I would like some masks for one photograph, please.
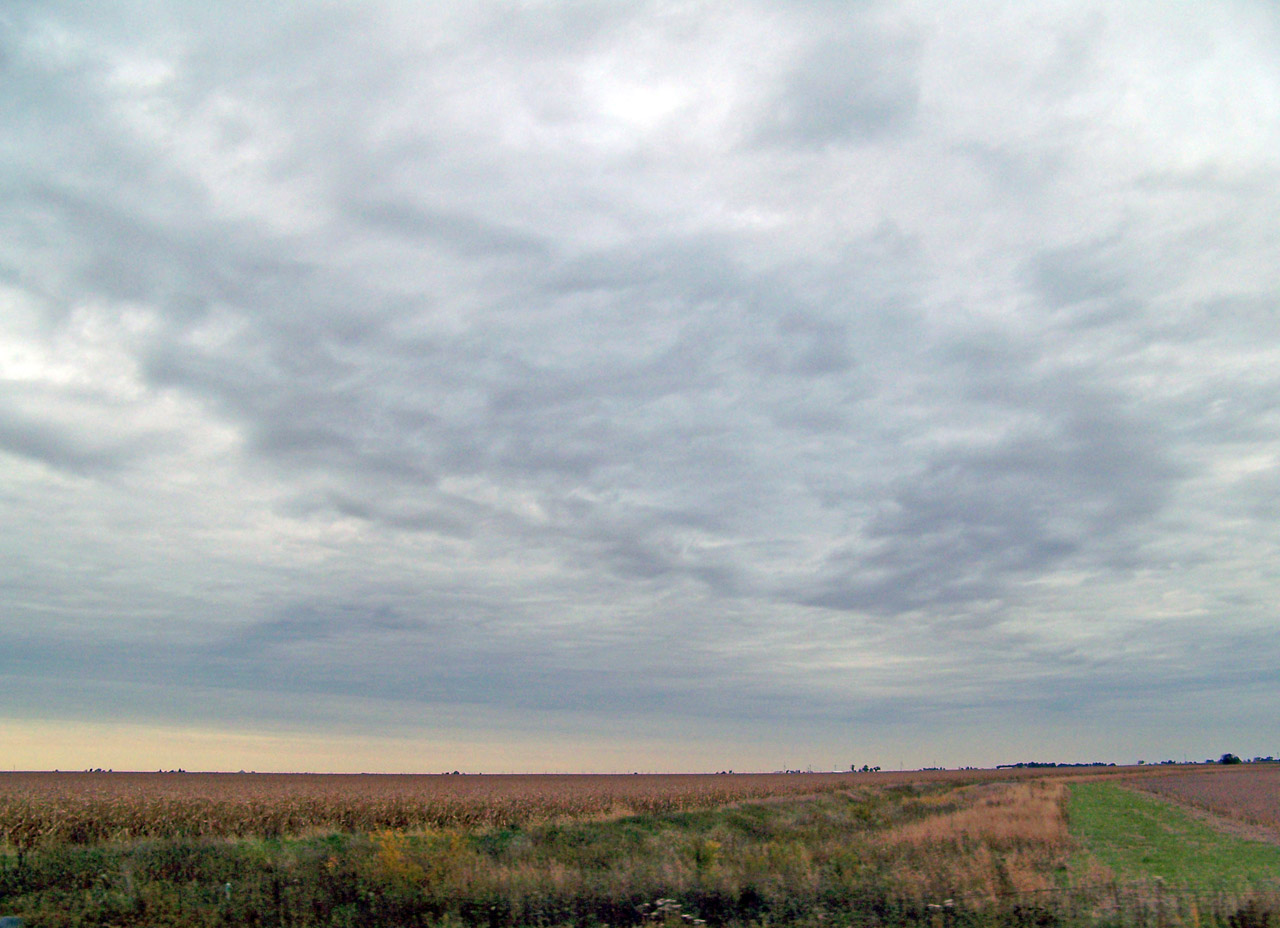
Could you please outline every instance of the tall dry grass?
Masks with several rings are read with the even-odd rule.
[[[1062,782],[1038,781],[973,787],[936,798],[952,807],[885,830],[875,838],[876,853],[891,861],[894,887],[905,895],[963,897],[970,901],[994,901],[1003,897],[1058,889],[1072,848],[1065,815],[1066,787]]]

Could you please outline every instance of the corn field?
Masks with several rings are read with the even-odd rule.
[[[519,826],[536,823],[684,811],[744,801],[818,794],[868,785],[881,787],[943,780],[964,782],[996,775],[989,771],[935,771],[903,773],[584,775],[376,775],[170,773],[0,773],[0,844],[20,850],[63,843],[86,844],[142,838],[263,837],[328,832],[368,833],[376,831]],[[1000,779],[1010,779],[1011,771],[1000,771]]]
[[[237,837],[300,834],[321,830],[349,832],[522,825],[534,822],[684,810],[758,798],[816,793],[848,786],[852,775],[599,776],[379,775],[96,773],[0,774],[0,837],[9,847],[23,849],[60,843],[86,844],[120,839],[219,836]]]

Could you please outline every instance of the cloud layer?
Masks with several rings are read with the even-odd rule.
[[[1,696],[11,718],[417,736],[442,720],[491,742],[514,730],[541,747],[571,736],[585,768],[593,733],[678,731],[651,764],[680,767],[713,746],[766,766],[868,750],[918,763],[995,763],[1018,746],[1072,760],[1132,745],[1140,751],[1269,753],[1280,645],[1273,631],[1280,437],[1280,19],[1267,5],[893,4],[375,4],[297,9],[136,3],[101,10],[51,2],[0,13],[0,307]]]

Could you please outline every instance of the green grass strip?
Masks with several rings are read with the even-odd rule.
[[[1114,871],[1119,878],[1136,880],[1160,878],[1173,887],[1238,890],[1261,884],[1275,885],[1280,879],[1280,847],[1224,834],[1169,803],[1104,781],[1072,783],[1067,810],[1070,831],[1087,853]]]

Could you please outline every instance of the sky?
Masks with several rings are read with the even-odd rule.
[[[1280,753],[1280,83],[1280,8],[1269,2],[658,2],[250,2],[10,0],[0,11],[0,767],[372,771],[631,771],[992,765],[1026,760],[1127,762]]]

